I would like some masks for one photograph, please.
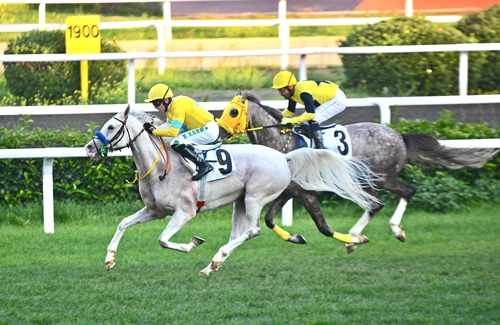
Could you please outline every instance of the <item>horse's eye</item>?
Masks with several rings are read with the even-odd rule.
[[[108,130],[112,131],[112,129],[113,131],[115,127],[113,125],[109,125],[108,128]]]
[[[239,113],[237,109],[235,108],[231,108],[229,112],[230,117],[234,117],[233,118],[237,117]]]

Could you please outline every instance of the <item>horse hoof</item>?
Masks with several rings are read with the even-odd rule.
[[[209,265],[208,267],[207,267],[199,272],[199,275],[202,276],[209,276],[212,271]]]
[[[363,235],[360,235],[355,237],[357,238],[359,242],[356,243],[360,244],[365,244],[370,242],[369,238]]]
[[[398,236],[396,236],[397,239],[402,242],[405,242],[405,232],[401,230]]]
[[[296,235],[292,235],[289,240],[291,242],[297,244],[307,244],[307,242],[305,238],[302,235],[298,234]]]
[[[347,254],[351,254],[352,253],[356,250],[357,246],[356,244],[346,244],[346,248]]]
[[[114,259],[109,261],[108,261],[104,264],[106,264],[106,270],[108,271],[115,265],[115,261]]]
[[[199,237],[195,236],[191,239],[191,241],[195,246],[195,247],[200,245],[204,243],[205,241],[205,240]]]

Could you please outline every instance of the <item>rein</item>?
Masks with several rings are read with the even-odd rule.
[[[158,150],[158,154],[155,160],[148,171],[141,177],[139,177],[139,174],[137,169],[135,172],[135,179],[131,182],[127,180],[126,179],[127,183],[132,184],[147,177],[151,172],[159,160],[160,156],[165,160],[166,166],[164,174],[159,176],[160,181],[164,180],[166,176],[170,169],[170,157],[167,149],[165,143],[161,137],[160,137],[162,144],[161,148],[153,141],[152,136],[148,134],[151,140],[157,149]],[[164,157],[161,150],[165,149],[165,155]]]
[[[101,157],[107,158],[108,152],[112,152],[117,150],[120,151],[125,148],[130,148],[131,146],[144,131],[143,129],[132,139],[129,131],[126,126],[128,115],[123,121],[115,117],[112,117],[121,123],[122,123],[122,126],[112,139],[108,141],[104,135],[99,131],[95,132],[95,136],[93,140],[95,146],[97,149],[97,145],[95,141],[96,138],[100,140],[103,144],[98,152]],[[159,160],[160,156],[164,159],[166,165],[164,174],[159,176],[160,181],[164,180],[166,176],[170,169],[170,156],[162,137],[160,137],[162,144],[160,148],[153,139],[151,135],[147,134],[158,151],[158,155],[150,168],[146,173],[146,174],[141,177],[140,178],[137,169],[135,172],[135,178],[132,182],[126,181],[131,184],[133,184],[139,180],[146,178],[151,172]],[[125,146],[119,147],[115,147],[123,138],[125,134],[125,130],[130,141]],[[165,155],[161,154],[163,149],[165,149]]]

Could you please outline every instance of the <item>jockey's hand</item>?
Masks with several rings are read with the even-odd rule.
[[[287,117],[283,117],[281,121],[281,124],[284,125],[292,124],[291,122],[291,118]]]
[[[153,135],[154,130],[155,128],[149,123],[144,123],[143,125],[143,129],[149,133],[149,134]]]

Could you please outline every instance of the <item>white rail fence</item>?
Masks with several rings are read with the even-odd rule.
[[[128,61],[127,89],[128,103],[131,104],[135,103],[135,60],[140,59],[177,58],[233,57],[242,57],[284,55],[300,55],[299,76],[300,80],[307,80],[307,70],[306,59],[307,55],[326,54],[338,54],[342,55],[357,54],[402,53],[450,52],[459,52],[459,76],[457,81],[460,96],[467,96],[468,70],[468,56],[469,52],[478,51],[500,51],[500,43],[481,43],[479,44],[451,44],[429,45],[383,46],[354,47],[336,48],[302,48],[286,50],[244,50],[222,51],[192,51],[163,53],[141,52],[117,53],[85,54],[20,54],[16,55],[10,54],[5,55],[0,55],[0,62],[36,62],[59,61],[78,61],[87,60],[91,61],[110,60],[124,60]]]
[[[387,17],[340,18],[287,19],[287,0],[278,0],[278,19],[262,19],[242,20],[238,19],[216,20],[199,20],[195,19],[183,20],[173,20],[171,12],[171,2],[190,1],[195,0],[172,0],[168,1],[156,0],[150,0],[146,2],[163,2],[163,20],[124,21],[120,22],[100,22],[99,29],[119,29],[155,27],[157,32],[157,53],[161,54],[165,53],[166,43],[172,40],[172,27],[246,27],[269,26],[278,26],[281,43],[281,51],[290,50],[290,26],[332,26],[351,25],[374,24],[391,18]],[[37,0],[4,0],[3,3],[39,3],[39,20],[37,24],[8,24],[0,25],[0,32],[24,32],[39,29],[66,29],[65,23],[46,23],[46,3],[111,3],[140,2],[132,0],[105,0],[101,1],[91,0],[53,0],[49,1]],[[458,15],[446,16],[426,16],[425,19],[435,22],[456,22],[462,17]],[[158,71],[161,75],[166,69],[165,56],[155,57],[158,61]],[[405,16],[413,16],[413,0],[405,0]],[[281,56],[281,68],[286,69],[289,62],[289,56],[284,52]],[[224,0],[228,1],[246,1],[244,0]]]
[[[55,224],[54,219],[53,179],[53,162],[55,158],[87,157],[84,148],[60,148],[42,148],[20,149],[0,149],[0,159],[26,159],[43,158],[43,167],[42,171],[43,177],[43,207],[44,233],[54,233]],[[441,142],[447,146],[464,147],[491,148],[500,148],[500,139],[485,139],[481,140],[446,140]],[[292,225],[292,205],[290,200],[283,209],[282,214],[282,224],[286,226]],[[130,149],[126,149],[120,152],[114,152],[110,154],[111,157],[116,156],[132,156]]]

